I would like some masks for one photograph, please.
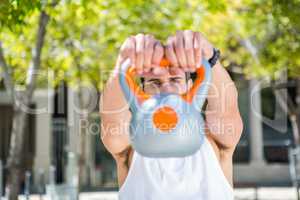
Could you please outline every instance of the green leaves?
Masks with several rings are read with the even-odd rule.
[[[41,9],[45,9],[50,16],[50,22],[47,28],[46,42],[42,57],[42,68],[49,71],[54,70],[54,75],[53,85],[63,79],[74,85],[78,84],[79,79],[94,85],[101,89],[115,63],[120,46],[127,37],[141,32],[153,34],[163,41],[177,30],[181,29],[191,29],[195,31],[200,31],[216,46],[222,50],[223,64],[229,67],[233,66],[241,67],[246,74],[261,76],[270,75],[283,68],[288,67],[290,76],[300,76],[300,39],[299,28],[300,24],[299,5],[299,0],[291,0],[287,2],[282,0],[262,0],[252,1],[248,0],[234,1],[227,0],[213,1],[193,0],[189,1],[153,0],[148,1],[136,0],[131,1],[111,0],[107,1],[103,0],[61,0],[55,7],[49,6],[50,1],[28,0],[2,0],[0,7],[0,39],[3,43],[5,50],[5,56],[9,65],[13,68],[15,81],[22,84],[31,59],[31,53],[35,40],[38,22],[38,15]],[[257,47],[260,64],[255,63],[250,53],[243,45],[243,39],[251,39],[252,43]],[[39,83],[44,86],[45,78],[40,77]]]
[[[299,61],[300,50],[299,46],[300,42],[299,32],[300,20],[300,15],[298,11],[300,7],[300,2],[297,0],[286,1],[276,0],[271,1],[265,0],[250,1],[248,0],[240,1],[224,1],[227,9],[217,13],[209,12],[206,13],[204,20],[210,23],[205,23],[203,31],[206,35],[209,35],[209,40],[222,49],[224,60],[227,66],[237,66],[242,67],[244,72],[248,75],[263,76],[269,76],[276,78],[275,74],[280,70],[287,69],[291,77],[299,75],[300,68]],[[258,57],[260,64],[256,63],[248,50],[243,45],[243,40],[249,39],[258,51]]]
[[[21,26],[25,25],[25,17],[32,12],[37,9],[40,9],[41,5],[40,1],[38,0],[1,0],[0,7],[0,25],[1,29],[6,28],[6,27],[12,30],[16,30],[21,28]]]
[[[202,7],[194,2],[189,4],[185,1],[178,1],[174,5],[174,1],[160,1],[156,0],[148,1],[123,1],[119,0],[105,1],[86,1],[79,2],[62,2],[51,12],[52,20],[50,24],[48,39],[53,49],[61,55],[66,49],[69,53],[69,57],[53,56],[50,53],[46,59],[52,58],[51,62],[47,62],[51,68],[69,63],[69,67],[59,68],[59,71],[63,70],[65,74],[69,74],[64,78],[71,81],[74,86],[79,78],[77,74],[81,74],[81,78],[95,85],[99,88],[103,88],[103,83],[107,80],[110,70],[114,67],[118,52],[121,45],[127,37],[141,32],[154,34],[159,39],[166,40],[167,36],[174,34],[177,29],[199,29],[201,21],[198,14],[193,16],[189,13],[200,13]],[[77,70],[84,70],[84,73],[77,73]],[[62,61],[68,58],[68,62]],[[80,64],[80,68],[76,67]]]

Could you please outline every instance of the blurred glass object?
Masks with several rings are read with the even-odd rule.
[[[1,199],[3,195],[3,191],[2,193],[3,189],[3,169],[2,160],[0,160],[0,199]]]
[[[67,176],[66,177],[66,181],[67,185],[74,186],[74,187],[78,187],[79,181],[79,175],[78,177],[79,172],[78,161],[76,156],[75,153],[71,152],[69,152],[68,155],[68,162],[66,172]]]
[[[26,171],[25,174],[25,189],[24,193],[25,193],[26,200],[29,200],[30,198],[30,191],[31,177],[31,173],[30,171]]]
[[[78,188],[76,187],[65,184],[61,184],[59,185],[47,185],[46,188],[46,193],[47,197],[51,199],[52,200],[78,200]]]
[[[40,199],[42,199],[42,197],[45,191],[45,173],[43,169],[39,169],[38,172],[37,191],[40,196]]]
[[[78,200],[78,189],[79,179],[78,175],[79,173],[78,162],[76,154],[72,152],[68,152],[68,163],[66,169],[66,183],[57,185],[55,183],[55,169],[53,166],[50,170],[50,178],[49,185],[46,186],[46,193],[48,197],[52,200]]]

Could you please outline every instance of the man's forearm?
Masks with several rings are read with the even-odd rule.
[[[103,142],[106,147],[113,155],[117,155],[119,153],[123,152],[129,145],[129,133],[128,129],[130,121],[130,117],[131,115],[128,109],[128,105],[126,100],[124,97],[119,84],[118,74],[113,72],[105,87],[101,95],[100,100],[100,106],[101,128],[101,138]]]
[[[207,125],[209,129],[209,132],[214,138],[217,142],[225,147],[231,147],[236,145],[239,140],[242,130],[243,126],[239,111],[238,104],[238,93],[235,85],[228,73],[219,61],[212,69],[212,79],[211,86],[209,90],[207,99],[208,101],[206,112],[205,111]]]
[[[114,73],[108,81],[102,93],[101,98],[101,104],[100,113],[106,115],[106,114],[113,115],[118,114],[128,110],[128,104],[123,94],[120,86],[119,83],[118,75]]]

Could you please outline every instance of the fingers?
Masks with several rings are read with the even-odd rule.
[[[195,36],[194,39],[194,47],[195,63],[195,64],[198,69],[201,65],[202,61],[202,52],[201,48],[202,46],[202,42],[201,38],[200,33],[196,32],[194,36]]]
[[[195,71],[196,68],[195,67],[194,48],[194,34],[191,30],[187,30],[183,32],[184,36],[184,46],[185,54],[187,61],[187,65],[188,71],[192,72]]]
[[[157,40],[151,35],[137,34],[136,36],[132,36],[126,39],[121,48],[121,52],[118,58],[118,63],[121,59],[123,62],[126,58],[130,58],[133,66],[136,67],[138,75],[149,74],[153,73],[157,75],[172,72],[176,73],[179,69],[188,72],[194,72],[197,68],[201,66],[203,56],[207,59],[212,56],[213,48],[211,44],[198,32],[194,32],[190,30],[186,30],[184,31],[177,31],[175,36],[168,37],[167,42],[165,47]],[[164,55],[170,62],[172,67],[170,69],[166,68],[159,67],[160,62]]]
[[[164,55],[164,48],[160,42],[158,41],[156,41],[154,49],[154,51],[152,59],[152,71],[154,75],[162,75],[168,72],[167,68],[164,68],[160,67],[160,63]]]
[[[175,51],[175,37],[171,36],[172,37],[168,37],[166,46],[165,47],[165,53],[166,57],[170,62],[172,65],[172,67],[174,67],[178,68],[179,66],[179,65]]]
[[[159,41],[156,41],[154,48],[154,52],[152,58],[152,62],[155,66],[159,66],[162,59],[164,55],[164,49],[162,45]]]
[[[178,59],[178,61],[180,65],[180,67],[181,67],[186,71],[188,71],[187,61],[184,49],[184,36],[182,31],[178,31],[176,32],[175,41],[175,52]]]
[[[166,57],[171,61],[172,65],[172,66],[181,68],[185,71],[188,72],[192,72],[196,70],[196,53],[194,49],[194,32],[190,30],[186,30],[184,31],[177,31],[175,37],[169,37],[167,42],[166,51]]]
[[[173,65],[177,62],[179,68],[182,68],[186,72],[194,72],[197,68],[201,66],[202,62],[202,58],[208,59],[212,57],[213,53],[213,45],[199,32],[194,32],[190,30],[183,31],[177,31],[175,37],[169,37],[168,40],[166,50],[166,55]]]
[[[118,63],[116,64],[120,64],[122,63],[128,58],[130,58],[131,62],[131,63],[135,63],[135,41],[134,37],[130,36],[132,37],[128,37],[122,45],[120,49],[120,55],[119,53]]]
[[[159,64],[164,55],[164,49],[161,43],[156,40],[153,35],[148,35],[150,34],[145,35],[141,33],[134,36],[132,36],[128,37],[122,45],[120,49],[120,52],[118,58],[117,64],[119,64],[123,62],[128,58],[130,58],[132,66],[134,66],[136,69],[138,75],[153,73],[151,72],[154,67],[155,66],[159,66]]]
[[[155,42],[155,40],[153,36],[151,35],[146,35],[145,38],[145,44],[144,61],[144,69],[143,67],[144,72],[149,72],[151,70],[151,66],[152,62],[153,52],[155,52],[154,48]]]
[[[136,41],[136,61],[134,67],[135,65],[138,74],[142,74],[143,70],[144,62],[144,58],[145,42],[145,38],[144,34],[139,34],[135,37]]]

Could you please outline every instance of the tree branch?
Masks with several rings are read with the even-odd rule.
[[[273,80],[272,85],[273,88],[274,86],[274,89],[286,89],[290,87],[295,87],[296,85],[296,81],[294,80],[288,80],[287,82],[275,83]]]
[[[249,52],[254,60],[257,64],[260,64],[260,61],[258,55],[258,49],[253,43],[250,38],[245,38],[247,39],[243,39],[241,42],[241,43]]]
[[[4,84],[7,92],[8,92],[11,97],[12,101],[14,101],[14,84],[12,80],[12,75],[11,70],[7,64],[5,59],[4,56],[1,40],[0,43],[0,67],[2,67],[3,71]]]
[[[300,112],[300,79],[298,78],[296,78],[295,83],[296,81],[295,86],[296,84],[295,88],[296,86],[296,92],[295,103],[297,106],[297,113],[299,116]]]
[[[276,97],[279,101],[279,103],[281,103],[280,101],[284,99],[283,103],[284,102],[289,110],[290,114],[295,114],[295,115],[299,114],[300,110],[299,105],[298,107],[299,103],[298,104],[297,100],[295,104],[292,98],[289,94],[288,91],[286,95],[285,94],[286,98],[282,97],[284,96],[284,94],[282,90],[283,89],[287,90],[290,87],[295,87],[297,90],[297,81],[295,80],[290,80],[287,82],[275,83],[275,81],[272,81],[272,85],[271,86],[273,90]],[[282,109],[284,106],[285,105],[281,105]]]
[[[283,89],[276,89],[276,88],[272,86],[273,91],[276,98],[276,99],[281,107],[287,114],[291,115],[296,113],[296,108],[289,94],[287,93],[283,93],[285,92],[281,90]]]
[[[41,61],[41,55],[45,37],[46,33],[46,27],[48,23],[49,19],[48,15],[45,11],[41,11],[39,22],[39,25],[37,34],[37,38],[35,47],[32,52],[32,60],[28,70],[27,78],[26,83],[26,93],[27,99],[31,99],[35,86],[35,84],[37,73],[40,67]]]

